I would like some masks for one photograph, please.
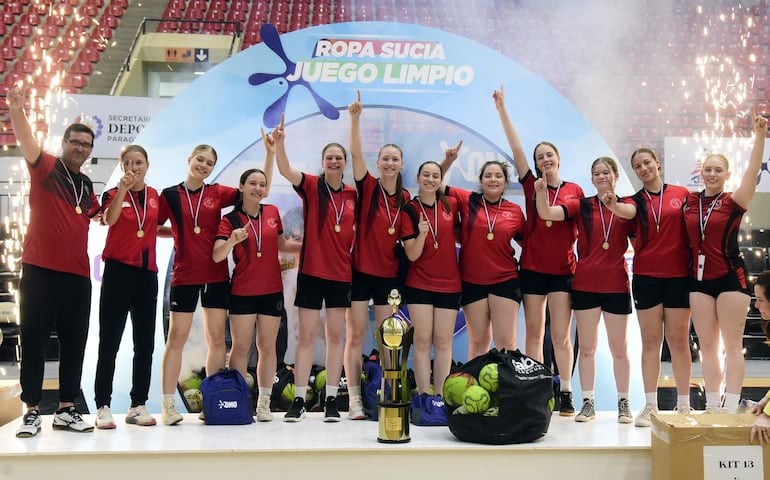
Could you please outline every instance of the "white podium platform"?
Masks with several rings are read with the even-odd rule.
[[[392,445],[377,442],[377,422],[344,419],[338,423],[323,423],[322,413],[310,413],[301,423],[285,423],[278,412],[273,422],[239,426],[206,426],[190,413],[178,426],[141,427],[123,424],[123,415],[115,415],[119,426],[114,430],[95,430],[92,434],[52,430],[52,416],[43,416],[43,429],[37,437],[21,439],[15,437],[18,420],[0,428],[0,480],[54,478],[59,480],[93,478],[118,479],[223,480],[246,474],[264,479],[397,479],[426,478],[471,480],[477,478],[577,478],[650,479],[650,429],[618,424],[615,412],[598,412],[596,421],[584,424],[575,422],[573,417],[553,416],[547,437],[533,443],[517,445],[493,446],[459,442],[446,427],[410,427],[411,443]],[[86,415],[87,421],[93,421],[94,415]]]

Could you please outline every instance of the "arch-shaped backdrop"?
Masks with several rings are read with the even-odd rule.
[[[220,158],[209,181],[235,186],[240,172],[263,161],[260,130],[274,127],[285,110],[288,153],[294,167],[314,173],[320,169],[320,149],[331,140],[348,144],[347,106],[360,90],[365,109],[362,119],[363,143],[372,172],[378,146],[389,141],[401,145],[405,158],[404,180],[406,188],[414,188],[417,166],[425,160],[441,160],[445,146],[465,141],[459,160],[446,175],[447,184],[475,190],[479,165],[489,159],[501,158],[510,161],[510,153],[490,94],[501,85],[505,87],[507,106],[527,150],[545,138],[560,147],[562,177],[581,184],[589,196],[594,190],[590,182],[590,162],[601,155],[613,156],[612,150],[575,107],[546,82],[511,59],[483,45],[451,33],[417,25],[379,22],[359,22],[325,25],[279,35],[271,25],[263,25],[262,42],[225,61],[188,86],[155,115],[135,140],[149,151],[151,167],[148,181],[158,189],[184,180],[187,158],[195,145],[205,143],[215,146]],[[598,356],[597,409],[615,409],[614,383],[605,340]],[[130,336],[126,333],[116,369],[113,408],[126,407],[130,385]],[[268,202],[281,206],[282,213],[301,204],[286,180],[276,175]],[[157,329],[150,408],[159,412],[160,360],[164,342],[162,328]],[[167,275],[172,246],[170,239],[157,242],[161,292]],[[93,319],[86,356],[86,365],[95,366],[98,341],[98,321]],[[83,382],[86,398],[92,398],[93,370],[86,369]],[[633,359],[639,348],[634,322],[628,327]],[[508,197],[521,204],[520,188],[513,175]],[[623,195],[631,192],[631,184],[623,171],[617,190]],[[461,361],[467,356],[466,342],[457,341],[454,356]],[[90,241],[92,259],[100,253],[104,241]],[[107,185],[113,187],[120,175],[116,170]],[[98,295],[94,295],[92,314],[97,316]],[[523,346],[523,322],[520,318],[519,344]],[[188,344],[186,359],[198,350]],[[204,341],[193,332],[190,341]],[[642,386],[634,384],[632,393],[639,393]]]

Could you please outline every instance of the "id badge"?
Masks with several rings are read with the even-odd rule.
[[[703,254],[698,254],[697,261],[697,280],[702,282],[705,265],[705,255]]]

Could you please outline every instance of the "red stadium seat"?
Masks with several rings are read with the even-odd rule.
[[[183,9],[178,8],[169,6],[170,7],[167,7],[163,14],[163,18],[168,18],[179,19],[183,18]]]
[[[100,25],[103,25],[113,29],[117,28],[119,24],[119,18],[115,16],[108,13],[105,13],[101,18],[99,22]]]
[[[79,10],[80,15],[87,17],[96,17],[100,11],[98,6],[86,3]]]
[[[20,20],[19,18],[19,23],[24,24],[33,25],[31,26],[36,26],[40,24],[40,16],[36,12],[32,11],[31,12],[27,12],[21,15]]]
[[[110,40],[113,36],[113,29],[108,26],[104,25],[99,25],[92,33],[92,35],[103,40]]]
[[[89,61],[85,60],[76,60],[72,65],[70,69],[72,73],[90,75],[93,71],[93,66]]]
[[[3,10],[2,15],[2,22],[6,25],[12,25],[16,22],[16,18],[14,14],[12,12]]]
[[[109,7],[107,11],[112,15],[116,17],[120,17],[123,15],[124,11],[124,7],[119,4],[112,3]]]
[[[66,74],[62,80],[62,86],[69,88],[81,89],[87,86],[87,76],[80,74]]]
[[[6,71],[7,67],[7,63],[5,59],[0,58],[0,74],[4,73]]]
[[[36,63],[32,60],[24,59],[20,59],[13,63],[12,70],[13,71],[24,73],[33,73],[36,68]]]
[[[179,22],[175,21],[164,21],[159,23],[158,27],[157,32],[162,33],[174,33],[178,31],[179,27]]]
[[[88,61],[92,63],[96,63],[100,61],[100,56],[99,52],[95,47],[91,46],[85,46],[78,55],[78,60],[84,60]]]
[[[63,45],[59,45],[52,50],[50,54],[53,61],[60,62],[67,62],[71,61],[73,57],[73,52]]]
[[[14,60],[16,57],[16,53],[15,49],[11,46],[9,45],[7,46],[3,45],[0,49],[0,58],[4,59],[5,60]]]

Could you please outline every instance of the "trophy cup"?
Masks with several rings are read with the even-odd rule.
[[[407,378],[407,360],[413,337],[413,328],[404,320],[396,316],[401,300],[401,296],[397,289],[392,289],[387,300],[392,309],[392,315],[384,319],[380,327],[375,330],[378,347],[381,353],[381,364],[383,372],[378,415],[378,442],[385,443],[405,443],[410,441],[409,432],[411,400]]]

